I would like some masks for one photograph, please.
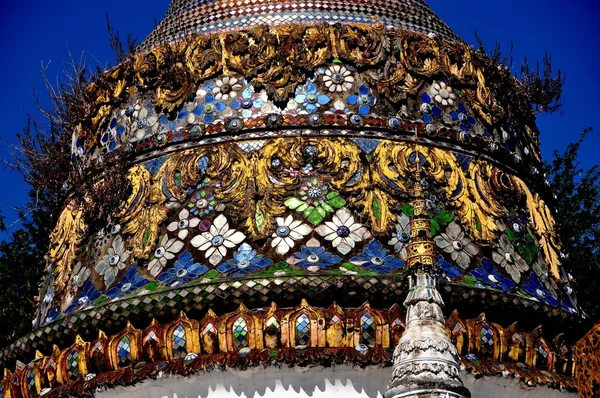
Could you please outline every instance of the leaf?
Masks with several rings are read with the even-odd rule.
[[[145,245],[147,244],[150,237],[150,228],[146,228],[144,232],[143,239],[143,241]]]
[[[333,208],[326,202],[325,202],[321,204],[321,207],[327,212],[334,212],[334,208]]]
[[[339,193],[336,191],[333,191],[329,192],[326,196],[327,199],[332,199],[339,196]]]
[[[321,215],[318,211],[319,208],[313,208],[313,210],[307,217],[310,222],[315,226],[321,223],[324,218],[324,215]]]
[[[529,264],[531,264],[533,257],[533,256],[532,252],[528,249],[526,245],[520,244],[518,244],[517,247],[518,251],[520,252],[523,257],[524,260]]]
[[[109,300],[108,299],[106,296],[102,295],[102,296],[95,300],[92,304],[93,306],[97,306]]]
[[[257,228],[257,229],[261,234],[264,230],[265,222],[265,218],[264,214],[260,208],[258,204],[256,204],[255,219],[255,224]]]
[[[413,217],[414,215],[414,207],[410,204],[405,204],[402,208],[402,212],[406,215],[410,217]]]
[[[213,279],[219,276],[219,272],[216,270],[214,269],[209,271],[205,274],[204,274],[203,278],[212,279]]]
[[[450,213],[449,212],[444,210],[445,211],[442,211],[433,218],[441,225],[445,225],[451,222],[454,218],[454,216]]]
[[[309,205],[308,204],[304,202],[304,203],[297,208],[296,211],[301,212],[302,212],[307,208],[308,208]]]
[[[504,231],[505,233],[505,234],[511,242],[515,241],[516,237],[513,232],[509,229],[508,228]]]
[[[155,291],[157,289],[158,285],[156,281],[152,281],[147,284],[146,283],[145,289],[149,291]]]
[[[326,215],[326,211],[320,206],[318,206],[314,209],[324,218]]]
[[[315,209],[314,206],[308,206],[303,212],[303,213],[305,217],[309,217],[309,216],[314,210]]]
[[[475,217],[475,224],[477,231],[481,233],[482,231],[482,226],[481,222],[480,222],[478,217]]]
[[[377,219],[380,220],[382,215],[381,206],[377,198],[374,198],[372,202],[372,204],[373,210]]]
[[[294,210],[301,206],[303,204],[305,204],[306,203],[297,198],[293,197],[289,198],[283,203],[289,208],[289,209]]]
[[[335,192],[331,192],[326,196],[328,200],[327,202],[330,206],[334,208],[338,208],[338,209],[346,205],[346,201],[341,197],[340,198],[339,193]]]
[[[433,220],[435,219],[430,219],[431,225],[431,233],[432,237],[436,235],[439,231],[440,230],[440,226],[437,221]]]

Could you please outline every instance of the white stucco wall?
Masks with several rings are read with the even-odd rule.
[[[284,398],[288,397],[301,398],[369,398],[382,397],[390,375],[390,368],[371,368],[363,369],[346,366],[337,366],[329,368],[278,368],[256,369],[245,371],[225,372],[217,371],[187,378],[172,376],[164,376],[155,380],[148,380],[133,386],[103,390],[96,393],[96,398],[268,398]],[[578,394],[563,392],[545,387],[527,388],[513,378],[489,377],[475,379],[472,375],[463,374],[463,381],[470,390],[473,398],[512,397],[517,398],[575,398]]]

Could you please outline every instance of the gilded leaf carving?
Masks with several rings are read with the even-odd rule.
[[[123,226],[123,232],[132,235],[130,239],[130,244],[133,249],[133,256],[140,258],[148,258],[152,252],[154,243],[158,239],[160,225],[167,219],[167,209],[164,205],[165,197],[155,179],[144,165],[136,165],[131,168],[128,178],[131,180],[132,192],[122,211],[118,216]]]
[[[74,200],[70,200],[64,208],[59,217],[57,224],[50,237],[50,246],[48,256],[49,264],[55,264],[55,285],[57,291],[62,291],[65,287],[70,274],[73,263],[78,252],[83,239],[87,231],[87,227],[83,219],[83,212],[81,206]]]

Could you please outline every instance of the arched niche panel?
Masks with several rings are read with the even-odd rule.
[[[141,345],[142,339],[142,331],[133,327],[128,321],[126,328],[118,334],[112,337],[108,343],[108,349],[111,368],[115,370],[131,366],[142,360],[142,349]]]
[[[143,331],[141,344],[142,346],[143,357],[145,361],[150,362],[156,361],[160,358],[167,359],[166,354],[166,350],[160,348],[165,346],[165,342],[160,340],[163,338],[162,328],[154,318],[148,327]]]
[[[106,372],[109,368],[109,364],[107,360],[108,339],[105,333],[100,330],[98,337],[90,346],[89,361],[89,371],[92,373],[98,374]]]
[[[276,305],[273,301],[271,305],[265,314],[263,318],[263,329],[264,347],[269,348],[276,348],[281,346],[281,312]]]
[[[352,334],[352,346],[363,344],[370,347],[376,347],[389,348],[389,325],[384,316],[378,311],[371,308],[368,302],[354,310],[349,311],[348,316],[347,330],[349,335]]]
[[[78,335],[75,340],[75,343],[70,347],[62,351],[61,352],[58,362],[58,379],[61,384],[65,384],[79,379],[83,379],[88,373],[87,366],[87,361],[90,344],[82,340],[82,338]]]
[[[459,355],[464,355],[467,348],[468,336],[468,330],[466,324],[460,317],[456,309],[447,319],[445,325],[446,331],[451,341],[455,346]]]
[[[286,313],[282,319],[281,328],[282,326],[282,345],[286,347],[306,346],[315,347],[324,347],[326,343],[324,314],[322,310],[309,306],[307,302],[303,299],[300,306]]]
[[[242,303],[237,311],[228,314],[222,317],[222,320],[219,326],[219,341],[221,352],[234,352],[239,351],[244,348],[257,349],[263,349],[262,327],[262,315],[248,310]]]
[[[210,308],[205,316],[201,321],[199,325],[200,341],[202,352],[209,354],[217,353],[219,350],[219,337],[218,331],[219,323],[219,319],[215,313],[214,313]]]
[[[178,319],[168,325],[162,330],[161,337],[164,344],[160,346],[163,350],[163,357],[168,359],[177,358],[184,358],[191,353],[200,354],[200,347],[198,333],[198,321],[188,319],[184,312],[181,312]]]
[[[327,347],[342,347],[347,346],[346,324],[344,311],[334,302],[325,312],[326,342]]]

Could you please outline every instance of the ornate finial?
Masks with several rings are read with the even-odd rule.
[[[469,398],[471,393],[464,386],[460,378],[459,360],[457,350],[450,340],[444,328],[443,301],[437,289],[437,281],[433,271],[437,261],[436,246],[431,235],[431,223],[422,185],[417,132],[415,132],[416,176],[411,190],[413,213],[410,223],[411,240],[407,247],[407,267],[414,272],[409,276],[410,289],[404,304],[407,309],[406,328],[394,353],[394,363],[392,379],[388,390],[385,395],[386,398],[414,397]]]

